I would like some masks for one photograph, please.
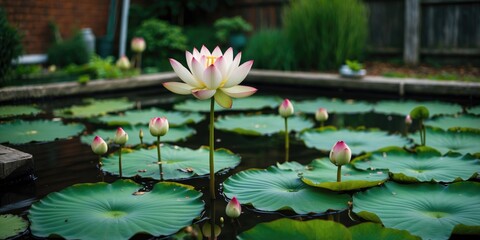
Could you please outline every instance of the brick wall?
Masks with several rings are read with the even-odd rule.
[[[64,39],[73,35],[75,31],[86,27],[91,28],[95,36],[99,37],[105,35],[106,33],[110,0],[0,0],[0,7],[4,9],[11,24],[19,29],[24,36],[23,43],[25,54],[36,54],[45,53],[50,45],[52,34],[47,24],[51,21],[57,24]]]

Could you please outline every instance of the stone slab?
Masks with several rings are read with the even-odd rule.
[[[33,156],[30,154],[19,151],[15,149],[0,145],[0,180],[13,177],[27,173],[33,170],[34,165]]]

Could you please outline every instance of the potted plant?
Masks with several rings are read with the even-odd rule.
[[[221,18],[215,21],[214,26],[216,30],[216,36],[221,43],[227,44],[231,46],[235,49],[242,49],[246,44],[247,39],[245,33],[246,33],[252,30],[252,26],[241,17],[237,16],[232,18]]]
[[[362,64],[355,60],[346,60],[346,64],[341,67],[339,71],[340,71],[340,75],[344,77],[359,78],[361,78],[366,75],[366,70],[364,69]]]

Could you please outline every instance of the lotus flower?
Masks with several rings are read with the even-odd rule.
[[[327,110],[324,108],[320,108],[316,111],[315,115],[315,119],[320,122],[324,122],[327,121],[329,116]]]
[[[119,68],[123,70],[129,69],[131,65],[129,60],[126,56],[122,56],[121,58],[117,60],[116,65]]]
[[[337,166],[341,166],[349,163],[351,159],[351,151],[347,144],[343,141],[338,141],[332,148],[330,152],[330,161]]]
[[[96,154],[98,155],[102,155],[106,153],[108,151],[108,147],[106,143],[101,137],[97,136],[96,136],[91,144],[92,151]]]
[[[156,118],[152,118],[149,123],[149,129],[152,136],[163,136],[167,133],[169,129],[169,125],[168,120],[164,117],[154,117]]]
[[[237,218],[240,216],[241,212],[241,206],[236,197],[233,197],[229,202],[226,207],[226,215],[231,218]]]
[[[116,132],[114,139],[114,141],[116,144],[123,145],[128,141],[128,134],[120,127],[119,127]]]
[[[140,53],[144,51],[146,47],[146,44],[144,39],[140,37],[136,37],[132,39],[131,44],[131,49],[133,52]]]
[[[163,83],[164,87],[175,93],[185,95],[192,94],[197,98],[203,100],[213,97],[218,104],[225,108],[231,108],[232,104],[232,98],[240,98],[247,97],[255,93],[257,89],[252,87],[239,85],[245,78],[253,65],[253,60],[248,61],[240,65],[241,53],[238,53],[234,59],[232,48],[227,49],[223,54],[218,46],[211,52],[203,45],[200,52],[195,47],[192,53],[186,51],[186,61],[189,69],[187,69],[176,60],[170,58],[170,63],[174,71],[183,82],[169,82]]]
[[[405,124],[407,125],[411,125],[412,123],[412,117],[411,119],[410,115],[406,115],[405,120]]]
[[[278,110],[280,115],[285,118],[289,117],[289,116],[293,115],[294,111],[294,110],[293,106],[289,100],[290,99],[284,99],[284,100],[281,105],[280,105]]]

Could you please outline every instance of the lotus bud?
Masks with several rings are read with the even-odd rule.
[[[320,122],[324,122],[327,121],[329,116],[327,110],[324,108],[320,108],[316,111],[315,115],[315,119]]]
[[[330,152],[330,161],[337,166],[341,166],[349,163],[351,159],[351,151],[347,144],[343,141],[338,141],[332,148]]]
[[[407,125],[411,125],[412,123],[412,117],[411,119],[410,115],[406,115],[405,120],[405,124]]]
[[[293,106],[289,100],[290,99],[284,99],[284,100],[279,107],[278,112],[279,110],[279,113],[282,117],[287,118],[292,115],[293,115],[294,111],[294,107]]]
[[[142,129],[140,129],[139,134],[139,138],[142,139],[143,139],[144,135],[144,133]]]
[[[233,197],[227,205],[226,208],[226,215],[231,218],[237,218],[240,216],[241,212],[241,206],[236,197]]]
[[[152,136],[161,136],[165,135],[168,131],[169,129],[169,125],[168,120],[164,117],[154,117],[156,118],[152,118],[149,123],[149,129]]]
[[[119,68],[123,70],[125,70],[129,69],[131,65],[129,60],[126,56],[122,56],[121,58],[117,60],[116,65]]]
[[[123,145],[128,141],[128,134],[120,127],[119,127],[116,132],[116,134],[114,138],[114,141],[116,144]]]
[[[91,144],[92,151],[96,154],[98,155],[102,155],[106,153],[108,150],[108,146],[106,142],[100,137],[98,136],[96,136]]]
[[[146,47],[146,44],[144,39],[140,37],[136,37],[132,39],[131,44],[131,49],[133,52],[140,53],[144,51]]]

